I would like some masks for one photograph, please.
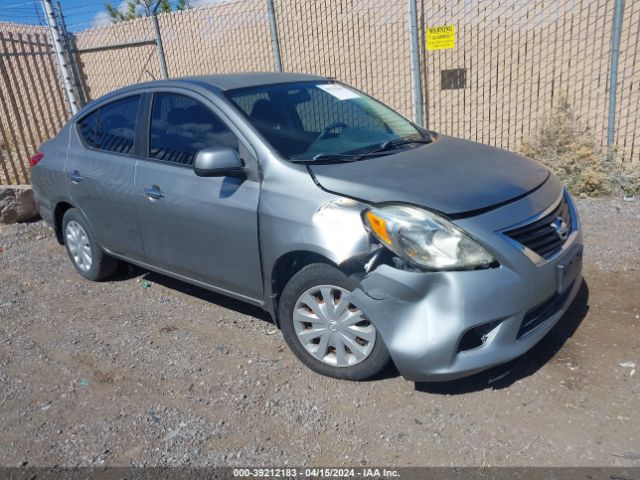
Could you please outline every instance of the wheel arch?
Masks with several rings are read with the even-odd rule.
[[[279,326],[278,311],[278,303],[282,292],[289,280],[300,271],[307,266],[316,263],[321,263],[329,265],[341,271],[347,276],[358,275],[359,271],[361,270],[357,264],[348,260],[339,264],[327,256],[320,253],[309,250],[295,250],[283,254],[275,261],[271,270],[270,281],[269,285],[270,293],[267,308],[277,326]]]
[[[64,200],[57,203],[54,209],[54,228],[57,240],[59,244],[64,245],[64,236],[62,230],[62,222],[64,215],[68,210],[72,208],[77,208],[72,204],[65,200]]]

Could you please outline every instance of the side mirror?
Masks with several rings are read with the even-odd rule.
[[[213,147],[200,150],[196,155],[194,162],[194,171],[197,176],[205,177],[224,176],[237,176],[243,174],[244,162],[240,158],[237,151],[231,148],[225,147]]]

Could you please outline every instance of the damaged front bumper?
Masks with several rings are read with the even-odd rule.
[[[579,290],[581,284],[582,236],[578,225],[560,255],[542,265],[536,265],[520,251],[495,234],[495,227],[506,219],[504,212],[492,213],[485,221],[486,241],[491,242],[502,252],[499,268],[469,271],[418,272],[401,270],[388,265],[381,265],[367,275],[352,295],[352,303],[363,310],[376,327],[400,373],[409,381],[444,381],[463,377],[509,361],[525,353],[544,337],[564,314]],[[564,285],[559,275],[571,263],[573,272],[571,278]],[[513,213],[523,206],[514,205],[507,208]]]

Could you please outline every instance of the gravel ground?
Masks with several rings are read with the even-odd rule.
[[[640,373],[619,364],[634,363],[640,368],[640,201],[626,202],[619,199],[580,199],[578,204],[585,230],[585,283],[576,302],[560,324],[530,352],[514,362],[464,380],[439,384],[413,384],[391,372],[373,382],[351,383],[321,377],[304,368],[289,351],[267,316],[257,309],[156,274],[129,268],[113,281],[92,284],[75,273],[65,253],[42,222],[0,227],[0,466],[165,465],[317,466],[338,465],[511,465],[640,466]]]

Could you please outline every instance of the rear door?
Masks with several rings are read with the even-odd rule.
[[[82,212],[88,220],[100,244],[110,251],[135,259],[143,259],[142,238],[140,232],[134,201],[134,177],[136,165],[136,131],[142,96],[132,95],[109,102],[87,114],[77,122],[75,131],[72,135],[65,171],[70,196],[73,202]]]
[[[135,187],[137,208],[147,261],[153,265],[249,299],[262,299],[262,282],[259,252],[257,215],[260,185],[256,179],[227,177],[199,177],[194,174],[193,163],[196,154],[201,148],[218,146],[237,149],[247,165],[255,162],[245,144],[239,140],[238,132],[206,98],[191,94],[166,91],[154,92],[149,119],[149,142],[146,160],[140,160],[136,172]]]

